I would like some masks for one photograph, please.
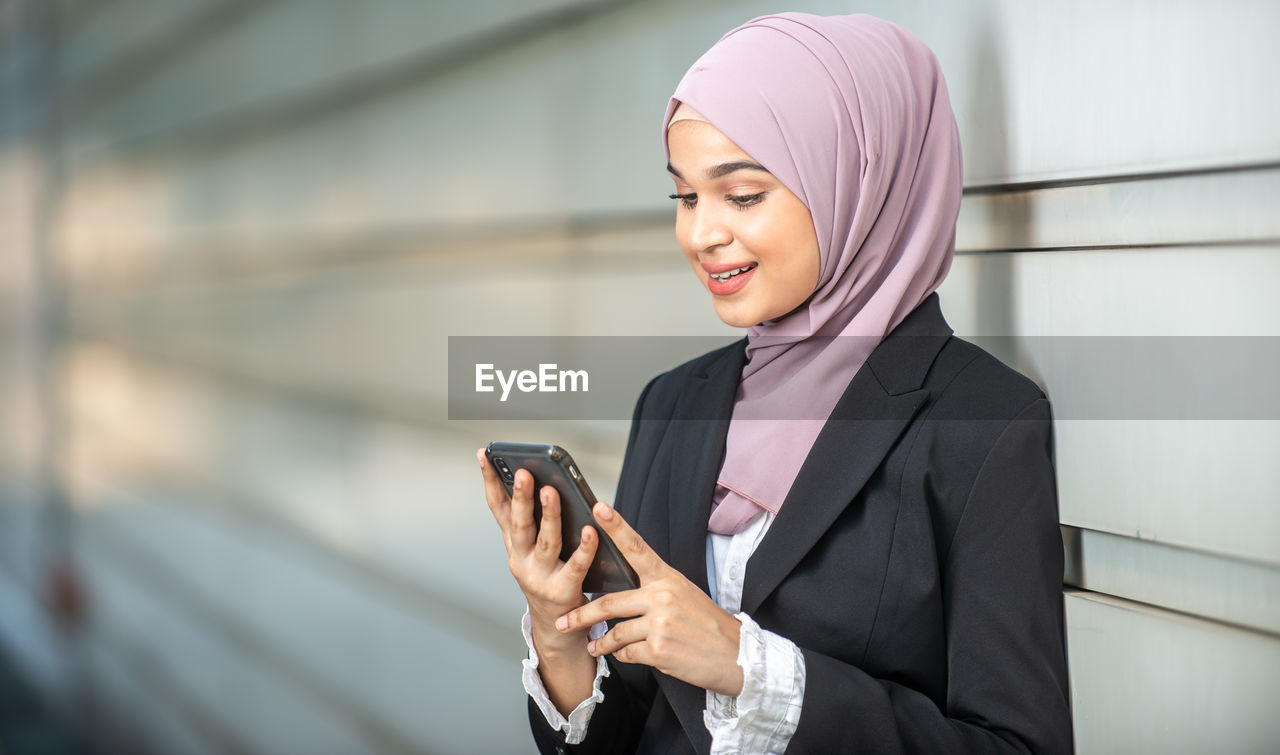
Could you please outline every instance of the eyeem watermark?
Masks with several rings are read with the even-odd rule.
[[[673,404],[642,407],[662,418],[727,420],[732,416],[734,390],[745,362],[745,339],[730,340],[724,336],[448,336],[448,418],[452,420],[629,420],[648,381],[675,368],[683,395]],[[1273,376],[1280,372],[1280,335],[1276,336],[1010,336],[970,337],[973,342],[1036,380],[1050,399],[1055,420],[1280,420],[1280,395]],[[984,401],[968,405],[948,404],[929,414],[934,420],[993,419]],[[802,401],[779,409],[775,419],[828,419],[831,411]],[[914,351],[944,348],[938,336],[928,334]],[[867,416],[839,415],[848,419],[885,419],[880,413]],[[846,384],[855,378],[848,374],[836,377]],[[903,336],[895,349],[908,343]],[[701,389],[706,380],[713,390]]]
[[[477,363],[475,374],[475,389],[477,393],[493,392],[497,390],[492,381],[496,381],[501,390],[500,402],[506,402],[513,387],[524,393],[588,392],[589,377],[586,370],[558,370],[558,365],[554,363],[540,363],[537,371],[529,370],[515,370],[505,371],[496,369],[493,363]]]

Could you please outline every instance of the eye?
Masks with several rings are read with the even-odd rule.
[[[759,193],[748,195],[727,195],[725,199],[740,209],[745,209],[762,201],[763,198],[767,192],[759,192]]]
[[[682,205],[686,209],[692,209],[696,206],[697,194],[695,193],[689,193],[685,194],[673,194],[669,195],[669,198],[675,200],[680,200]]]

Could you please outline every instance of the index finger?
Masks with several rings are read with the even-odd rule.
[[[624,519],[606,503],[600,502],[593,507],[593,514],[602,529],[606,532],[643,583],[661,577],[669,567],[662,559]]]
[[[491,465],[483,449],[479,449],[477,455],[481,468],[484,481],[485,492],[488,505],[503,532],[506,533],[510,526],[510,498],[504,485]]]
[[[649,605],[645,597],[639,590],[627,590],[602,595],[589,602],[570,611],[557,619],[556,625],[558,630],[565,633],[588,628],[599,622],[614,618],[623,618],[641,616]]]

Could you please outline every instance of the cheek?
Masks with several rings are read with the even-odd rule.
[[[780,222],[775,226],[778,242],[786,244],[790,276],[794,286],[798,289],[803,289],[806,295],[816,289],[820,275],[820,252],[812,223],[806,211],[803,215],[796,213],[790,215],[785,222]]]
[[[821,273],[821,254],[815,239],[807,251],[808,264],[805,277],[807,290],[811,292],[817,289]]]
[[[816,289],[819,277],[819,252],[810,226],[781,222],[770,228],[767,244],[770,267],[780,295],[788,299],[805,298]]]

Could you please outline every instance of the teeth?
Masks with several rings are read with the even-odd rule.
[[[710,277],[714,278],[720,281],[726,281],[732,277],[755,267],[755,263],[735,270],[728,271],[724,273],[710,274]]]

